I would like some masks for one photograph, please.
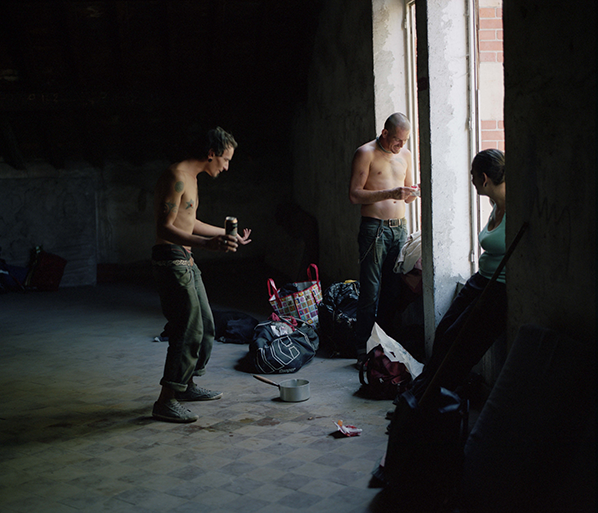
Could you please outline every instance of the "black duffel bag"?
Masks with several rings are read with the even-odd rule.
[[[385,489],[388,499],[419,511],[445,511],[445,507],[454,500],[458,493],[463,467],[463,450],[468,431],[469,404],[455,393],[441,387],[430,394],[431,399],[424,406],[417,400],[411,391],[407,391],[400,395],[388,431],[389,438],[384,461],[374,473],[375,477]]]
[[[300,321],[296,328],[283,321],[274,321],[268,320],[257,325],[254,332],[254,337],[250,344],[246,362],[250,367],[248,371],[262,374],[291,373],[295,372],[314,358],[319,345],[319,338],[315,329],[308,324]]]

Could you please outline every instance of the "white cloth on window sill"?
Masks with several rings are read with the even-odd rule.
[[[401,273],[406,274],[415,268],[421,270],[421,231],[417,231],[409,235],[398,257],[393,269],[395,273]]]

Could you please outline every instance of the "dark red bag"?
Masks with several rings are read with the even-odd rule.
[[[31,275],[29,281],[30,286],[43,291],[51,291],[58,290],[63,275],[67,260],[57,255],[46,252],[36,248],[35,259],[31,268]]]
[[[362,362],[360,370],[360,381],[364,389],[370,397],[378,399],[394,399],[399,394],[403,393],[407,388],[411,381],[411,376],[406,366],[401,362],[392,362],[384,353],[382,346],[378,345],[368,353],[366,359]]]

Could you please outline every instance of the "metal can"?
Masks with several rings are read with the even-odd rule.
[[[236,217],[230,217],[230,216],[225,218],[225,232],[227,235],[231,235],[235,237],[237,236],[238,226],[238,222]]]

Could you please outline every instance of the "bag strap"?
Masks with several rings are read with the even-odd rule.
[[[370,350],[367,354],[365,358],[361,362],[359,368],[359,375],[360,383],[365,386],[369,386],[369,382],[365,378],[367,375],[368,368],[367,370],[369,360],[373,358],[376,351],[379,346],[381,348],[380,344]]]
[[[442,376],[442,372],[448,367],[451,360],[465,335],[470,328],[475,322],[478,317],[478,313],[489,306],[485,303],[487,297],[495,284],[500,273],[505,266],[514,250],[528,227],[528,223],[524,222],[508,248],[490,280],[486,285],[482,291],[476,302],[468,314],[456,337],[426,388],[419,402],[420,406],[426,403],[426,399],[433,396],[435,390],[436,384]]]
[[[268,319],[274,322],[282,322],[286,324],[291,327],[295,331],[299,326],[305,322],[300,319],[292,316],[288,316],[280,315],[275,312],[273,312]]]
[[[269,278],[267,284],[269,293],[269,297],[271,298],[274,296],[280,303],[280,296],[279,298],[278,290],[273,279]]]
[[[367,387],[369,384],[365,378],[367,374],[367,368],[366,370],[367,364],[367,358],[360,363],[359,370],[359,379],[361,384]]]
[[[314,265],[313,263],[308,266],[307,270],[307,274],[309,281],[312,281],[319,282],[319,275],[318,268],[315,263]],[[313,279],[311,271],[312,267],[315,271],[315,280]]]

